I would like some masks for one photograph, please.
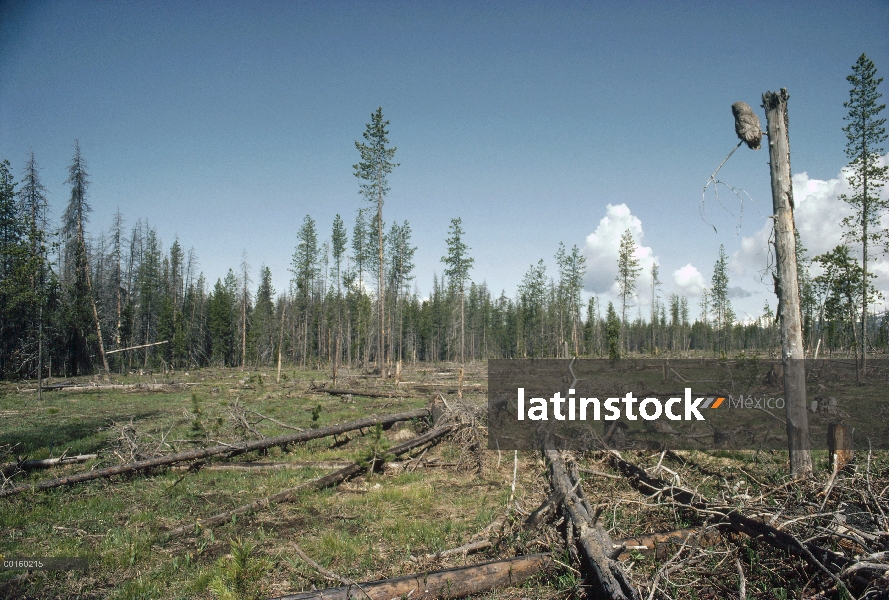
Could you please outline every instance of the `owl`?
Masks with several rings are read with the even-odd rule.
[[[746,143],[748,147],[754,150],[760,149],[762,134],[760,120],[748,104],[739,101],[732,104],[732,110],[735,120],[735,129],[739,139]]]

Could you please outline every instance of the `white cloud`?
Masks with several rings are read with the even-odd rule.
[[[595,231],[587,236],[584,247],[587,269],[585,277],[586,288],[591,291],[616,296],[618,291],[615,280],[619,253],[620,239],[624,231],[630,230],[636,243],[634,255],[643,269],[637,281],[637,293],[641,304],[647,304],[646,299],[650,294],[650,275],[651,265],[660,262],[650,247],[640,245],[644,236],[641,220],[633,215],[626,204],[622,203],[617,205],[607,204],[606,215],[600,221]]]
[[[810,258],[829,251],[843,242],[842,220],[851,213],[850,207],[838,197],[844,194],[852,195],[845,170],[837,178],[826,180],[811,179],[805,171],[792,177],[795,222],[803,244]],[[729,268],[733,280],[747,282],[756,281],[774,259],[768,244],[773,226],[773,221],[769,218],[755,235],[741,239],[741,248],[730,257]],[[889,262],[881,258],[870,264],[870,268],[877,276],[876,287],[881,290],[889,290]],[[889,189],[884,187],[880,192],[881,197],[889,197]],[[881,158],[881,164],[889,163],[889,154]],[[889,227],[889,217],[884,217],[882,227]],[[853,255],[861,256],[857,247],[852,246]],[[882,248],[875,248],[875,253],[882,252]],[[772,279],[767,276],[769,288]]]
[[[692,296],[699,296],[702,292],[705,286],[704,278],[697,268],[690,263],[673,272],[673,280],[677,287],[677,293]]]

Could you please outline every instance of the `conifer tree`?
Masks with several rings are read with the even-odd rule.
[[[863,53],[852,68],[853,73],[846,78],[851,83],[850,100],[843,104],[849,111],[845,119],[848,123],[843,129],[847,137],[846,154],[850,161],[846,171],[849,185],[855,191],[850,195],[839,196],[854,209],[854,213],[842,221],[847,230],[847,241],[860,243],[862,250],[862,276],[859,283],[861,308],[860,335],[862,350],[860,359],[862,372],[866,370],[867,325],[867,308],[872,296],[868,293],[869,246],[886,236],[886,230],[879,231],[881,218],[889,211],[889,200],[880,197],[879,190],[885,183],[889,172],[889,166],[879,164],[883,150],[881,145],[886,139],[885,118],[879,118],[879,114],[885,109],[885,104],[876,104],[882,96],[877,89],[883,78],[876,78],[876,66]]]
[[[367,124],[363,136],[367,142],[355,142],[356,149],[360,152],[361,161],[353,167],[355,176],[365,181],[360,187],[361,194],[376,207],[376,224],[378,255],[378,284],[379,336],[377,342],[377,361],[382,373],[385,375],[385,312],[383,219],[382,215],[384,199],[389,190],[387,177],[398,163],[392,162],[396,151],[396,147],[388,148],[388,132],[385,128],[390,122],[383,120],[382,110],[380,106],[371,116],[371,123]]]
[[[23,224],[20,219],[16,200],[15,181],[10,171],[11,166],[8,160],[1,160],[0,165],[0,377],[19,369],[17,365],[13,364],[12,358],[19,346],[17,338],[24,333],[19,326],[28,301],[25,295],[28,286],[22,277],[23,273],[22,266],[28,252]]]
[[[75,295],[73,303],[76,306],[88,305],[92,310],[99,351],[102,360],[105,374],[109,372],[108,363],[105,353],[100,321],[91,284],[90,271],[84,229],[87,214],[92,210],[86,200],[86,191],[89,185],[88,176],[79,146],[79,142],[75,141],[75,153],[69,169],[69,177],[67,181],[72,187],[71,198],[64,214],[63,232],[67,240],[65,251],[65,265],[69,281],[73,281],[71,289]],[[89,363],[87,357],[80,355],[79,362],[85,366]],[[80,325],[75,318],[74,327]],[[75,316],[82,311],[75,311]]]
[[[331,240],[332,254],[334,262],[334,267],[336,275],[336,341],[335,345],[334,368],[339,364],[340,357],[342,350],[342,321],[343,317],[342,312],[342,305],[343,301],[341,284],[343,280],[342,266],[347,244],[347,232],[343,221],[340,215],[336,214],[333,222]]]
[[[717,336],[717,345],[722,352],[726,352],[728,348],[728,338],[732,321],[734,317],[728,294],[728,279],[727,264],[728,258],[721,243],[717,261],[714,268],[709,296],[710,305],[713,315],[713,322]]]
[[[642,268],[635,254],[636,245],[631,232],[628,228],[622,235],[620,242],[619,250],[617,283],[622,306],[621,315],[621,337],[624,348],[628,349],[625,332],[626,318],[626,311],[629,298],[633,296],[636,288],[636,280]]]
[[[399,360],[403,358],[403,307],[404,301],[408,295],[410,282],[414,279],[412,273],[415,266],[412,262],[416,247],[411,245],[411,228],[409,222],[405,221],[400,225],[393,223],[387,236],[390,270],[389,285],[393,299],[393,318],[398,325],[398,350],[397,355]]]
[[[47,207],[46,190],[40,181],[39,170],[32,150],[29,155],[19,195],[19,211],[26,223],[28,245],[30,250],[27,271],[35,301],[32,305],[32,312],[36,303],[37,332],[37,353],[36,366],[39,382],[38,391],[42,394],[44,312],[46,304],[47,290],[47,275],[52,276],[47,259]],[[28,337],[32,337],[30,330]]]
[[[465,364],[465,292],[466,284],[469,279],[469,272],[475,260],[468,255],[469,248],[462,240],[463,233],[461,218],[456,218],[451,220],[449,231],[450,236],[446,240],[448,253],[440,260],[448,266],[444,272],[450,286],[458,292],[460,304],[460,348],[461,364]]]
[[[297,301],[303,315],[302,331],[303,335],[302,352],[302,363],[304,367],[307,363],[309,318],[311,308],[313,287],[315,280],[319,273],[317,231],[315,221],[307,214],[297,235],[298,243],[292,259],[292,274],[297,293]]]
[[[606,314],[606,338],[609,354],[609,358],[613,361],[619,360],[621,355],[621,344],[620,340],[621,334],[621,324],[618,318],[612,302],[609,301]]]

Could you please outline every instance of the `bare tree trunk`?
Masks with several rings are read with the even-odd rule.
[[[860,385],[862,378],[866,377],[866,363],[867,341],[866,329],[867,299],[868,283],[867,285],[868,271],[868,245],[867,241],[868,231],[868,184],[867,175],[866,160],[865,158],[863,173],[862,216],[862,225],[863,229],[862,238],[862,250],[863,254],[862,259],[862,305],[861,328],[861,349],[860,374],[857,379]],[[867,139],[865,135],[863,142],[863,155],[867,157]],[[862,121],[862,125],[865,125],[865,118],[863,110],[861,114]]]
[[[335,388],[337,380],[337,375],[340,351],[340,337],[339,332],[336,337],[335,344],[335,348],[334,353],[332,359],[332,384]]]
[[[118,241],[117,252],[117,279],[116,283],[117,315],[117,325],[115,335],[115,342],[118,349],[121,345],[121,339],[120,334],[122,323],[122,316],[121,280],[120,247]]]
[[[242,328],[241,351],[241,369],[245,369],[246,359],[246,325],[247,327],[246,318],[247,292],[246,279],[244,285],[244,292],[242,300],[242,307],[241,324]]]
[[[465,365],[465,291],[463,290],[461,284],[461,365]]]
[[[811,453],[808,438],[808,419],[806,409],[805,368],[795,247],[792,188],[789,145],[787,101],[790,96],[783,87],[779,93],[765,92],[762,97],[766,114],[769,144],[771,181],[773,201],[774,234],[777,269],[776,286],[779,299],[779,312],[781,332],[788,443],[791,475],[797,478],[804,478],[812,474]]]
[[[43,378],[42,374],[43,344],[43,287],[41,284],[41,290],[39,316],[38,341],[38,400],[42,400]]]
[[[277,366],[277,372],[276,383],[280,383],[281,374],[282,358],[283,337],[286,309],[287,300],[286,297],[282,303],[282,315],[279,333],[278,355]]]
[[[378,212],[379,256],[378,302],[379,308],[379,337],[377,341],[377,363],[381,371],[382,377],[386,378],[385,343],[385,303],[384,280],[384,257],[382,211],[382,199],[380,199],[380,204]]]

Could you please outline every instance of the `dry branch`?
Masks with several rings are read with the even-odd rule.
[[[622,561],[631,551],[635,551],[644,556],[653,555],[659,560],[666,558],[665,552],[668,547],[679,544],[690,537],[699,533],[700,528],[687,528],[671,531],[647,534],[639,536],[621,539],[614,542],[614,549],[621,552],[619,557]],[[719,534],[715,531],[705,531],[697,538],[697,546],[702,547],[712,546],[719,540]]]
[[[361,583],[360,588],[356,585],[305,592],[281,597],[275,600],[330,600],[369,599],[376,600],[408,597],[412,600],[430,600],[436,598],[461,598],[486,592],[492,589],[519,585],[532,576],[551,566],[552,562],[549,554],[536,554],[506,559],[496,560],[465,567],[461,567],[426,573],[419,573],[390,579]]]
[[[284,490],[276,494],[259,499],[252,502],[207,518],[198,520],[198,527],[191,525],[180,526],[168,532],[167,539],[183,536],[200,529],[217,526],[228,522],[234,517],[254,512],[272,505],[292,500],[298,492],[311,489],[322,489],[339,483],[365,470],[367,467],[358,463],[354,463],[327,475],[310,481],[295,487]],[[434,429],[389,450],[390,454],[397,456],[405,453],[425,443],[436,439],[451,431],[453,425]]]
[[[458,547],[445,550],[432,554],[427,554],[425,558],[430,559],[435,559],[444,558],[457,555],[461,555],[464,557],[469,554],[490,548],[493,544],[488,540],[478,540],[476,541],[469,542]]]
[[[348,395],[372,398],[386,398],[409,397],[413,396],[409,393],[401,392],[394,390],[381,392],[357,390],[337,389],[318,388],[310,391],[319,392],[323,392],[332,395],[343,396]]]
[[[17,462],[11,462],[0,465],[0,473],[6,474],[18,470],[24,471],[29,470],[45,468],[66,464],[82,463],[97,458],[98,454],[84,454],[86,455],[64,456],[50,459],[32,460],[28,460]]]
[[[609,457],[609,462],[613,468],[624,474],[639,491],[647,495],[657,495],[690,509],[708,514],[717,523],[762,541],[774,547],[788,552],[804,559],[817,569],[836,579],[836,574],[855,561],[843,555],[824,548],[811,542],[802,542],[793,535],[754,518],[748,517],[735,509],[709,503],[690,491],[656,478],[650,477],[643,469],[624,460],[612,451]]]
[[[167,339],[163,341],[140,345],[124,348],[117,349],[105,352],[106,355],[112,354],[125,351],[155,346],[169,343]]]
[[[94,480],[187,461],[200,460],[211,456],[225,454],[233,456],[252,451],[306,441],[381,424],[386,425],[402,421],[428,416],[429,410],[425,408],[397,414],[367,417],[362,419],[297,433],[258,440],[221,445],[138,461],[133,463],[86,472],[41,482],[31,485],[23,485],[0,491],[0,497],[5,497],[29,491],[44,490]]]

